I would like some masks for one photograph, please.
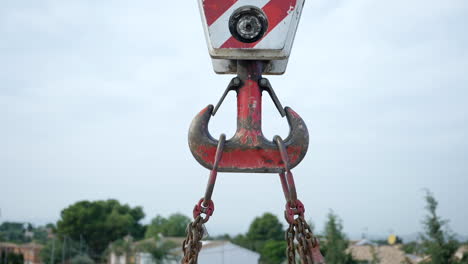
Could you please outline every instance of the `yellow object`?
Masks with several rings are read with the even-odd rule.
[[[388,242],[388,244],[393,245],[397,242],[397,238],[395,234],[394,236],[393,234],[389,236],[387,240]]]

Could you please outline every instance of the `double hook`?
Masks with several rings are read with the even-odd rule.
[[[286,116],[290,129],[289,135],[284,139],[284,145],[289,161],[289,168],[294,168],[304,157],[308,149],[309,135],[305,123],[300,116],[289,107],[282,107],[268,80],[261,76],[264,63],[260,61],[239,61],[237,66],[238,76],[231,81],[216,107],[209,105],[194,118],[191,124],[188,138],[190,150],[197,161],[207,169],[213,169],[217,147],[219,142],[211,136],[208,130],[209,121],[219,108],[229,91],[237,91],[237,129],[235,135],[230,139],[225,141],[222,157],[217,165],[217,171],[224,172],[244,172],[279,173],[284,171],[285,165],[278,146],[275,142],[266,139],[263,134],[261,128],[262,91],[267,91],[270,95],[282,117]]]

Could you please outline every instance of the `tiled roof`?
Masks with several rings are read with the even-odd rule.
[[[381,246],[375,246],[375,247],[367,245],[362,246],[352,245],[346,250],[351,253],[354,259],[361,261],[369,261],[373,260],[373,249],[377,256],[380,264],[396,264],[407,263],[409,260],[409,263],[418,263],[418,260],[414,260],[410,258],[401,250],[399,246],[387,246],[389,245]]]

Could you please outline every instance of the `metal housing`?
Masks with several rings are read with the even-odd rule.
[[[263,74],[283,74],[286,68],[303,7],[304,0],[198,0],[200,11],[209,53],[212,59],[214,71],[219,74],[235,74],[237,71],[237,60],[258,60],[267,61]],[[259,40],[252,43],[243,43],[234,38],[229,29],[229,19],[236,10],[242,7],[251,5],[257,7],[264,11],[268,20],[268,29],[264,36]]]

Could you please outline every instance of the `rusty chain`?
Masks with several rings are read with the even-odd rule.
[[[181,263],[184,264],[197,264],[198,260],[198,255],[202,248],[202,243],[201,241],[205,233],[204,223],[208,222],[214,211],[214,204],[212,200],[212,195],[216,181],[218,165],[222,157],[226,137],[225,134],[221,134],[218,144],[213,165],[213,169],[211,170],[207,186],[204,197],[200,199],[193,209],[193,215],[194,221],[188,225],[186,230],[187,236],[182,245],[182,249],[184,256]],[[200,215],[205,214],[204,218]]]
[[[287,251],[286,251],[288,263],[291,264],[295,264],[296,257],[295,250],[295,241],[294,243],[295,237],[295,232],[294,225],[289,225],[289,226],[285,233],[285,238],[287,242]]]
[[[203,223],[204,219],[199,215],[194,221],[187,226],[187,238],[183,242],[182,248],[183,250],[184,256],[181,263],[186,264],[196,264],[198,260],[198,255],[202,247],[201,239],[202,239],[205,232],[204,230]]]
[[[296,249],[302,264],[320,264],[325,263],[322,255],[320,251],[319,243],[317,239],[313,234],[312,230],[305,220],[304,217],[305,208],[301,201],[297,199],[297,195],[293,175],[291,171],[286,147],[281,137],[275,136],[274,140],[278,146],[286,170],[280,174],[280,178],[284,194],[287,201],[286,205],[285,216],[289,226],[285,233],[285,237],[287,242],[287,248],[286,252],[288,261],[289,264],[296,264]]]
[[[310,227],[305,220],[303,216],[300,216],[293,221],[289,226],[285,234],[285,236],[287,243],[287,251],[286,249],[288,264],[296,264],[296,249],[300,258],[301,264],[324,264],[325,262],[320,250],[318,239],[314,236],[312,231]],[[295,242],[295,241],[297,241],[297,246]]]

